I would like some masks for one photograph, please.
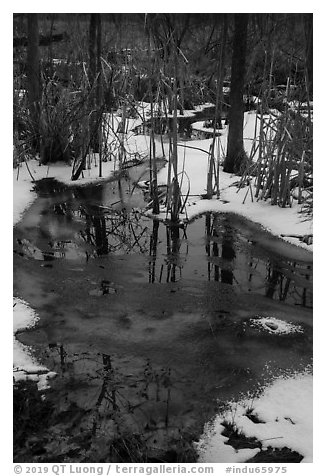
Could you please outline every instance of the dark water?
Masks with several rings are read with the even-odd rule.
[[[72,189],[53,190],[53,183],[44,184],[40,192],[40,197],[17,228],[15,252],[30,258],[49,262],[58,259],[84,263],[90,259],[103,260],[111,256],[139,255],[142,259],[137,278],[132,278],[138,282],[162,284],[172,282],[185,282],[189,279],[200,282],[213,281],[225,284],[238,291],[262,295],[272,299],[309,308],[312,308],[312,262],[309,255],[303,261],[300,250],[287,252],[287,247],[275,238],[266,239],[266,234],[250,227],[246,221],[232,214],[207,213],[180,227],[171,227],[143,215],[140,210],[144,205],[142,190],[134,189],[126,180],[121,183],[114,181],[105,184]]]
[[[142,191],[124,179],[103,184],[71,189],[49,180],[38,184],[39,196],[14,229],[15,294],[27,301],[40,317],[36,327],[20,333],[20,340],[37,351],[41,361],[59,375],[51,383],[56,406],[70,415],[72,441],[94,427],[94,415],[89,409],[100,408],[97,424],[106,439],[112,434],[112,422],[117,420],[127,435],[140,433],[146,440],[146,452],[167,462],[167,452],[177,440],[179,455],[184,454],[184,442],[189,445],[201,435],[204,424],[225,407],[224,403],[249,392],[253,394],[278,375],[302,370],[311,364],[312,352],[312,265],[310,253],[282,242],[235,215],[206,213],[181,227],[171,227],[143,215],[145,204]],[[269,316],[299,324],[303,331],[283,335],[270,333],[251,325],[251,318],[259,316]],[[76,427],[70,412],[83,416]],[[110,381],[105,379],[108,363],[112,364]],[[65,415],[60,433],[67,432]],[[176,455],[171,462],[185,461]],[[53,438],[57,441],[58,427]]]
[[[212,121],[215,115],[215,106],[208,106],[199,111],[195,112],[192,116],[178,116],[177,121],[177,125],[178,135],[180,139],[192,139],[192,123],[199,121]],[[164,135],[173,131],[173,122],[174,120],[171,114],[171,117],[154,117],[153,121],[147,120],[133,131],[139,134],[144,134],[149,132],[153,126],[155,134],[160,134]],[[227,114],[227,110],[224,110],[222,115],[225,120]],[[207,136],[212,137],[211,133],[207,132]]]
[[[206,280],[219,282],[232,286],[242,292],[257,293],[273,299],[307,307],[312,307],[312,264],[284,257],[265,248],[255,241],[253,234],[243,221],[233,215],[226,214],[206,213],[196,219],[185,228],[172,230],[157,222],[153,223],[152,228],[148,278],[149,282],[168,282],[179,281],[190,276],[194,279],[200,281]]]

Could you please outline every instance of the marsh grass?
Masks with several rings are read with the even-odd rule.
[[[306,115],[304,106],[301,102],[294,107],[287,107],[282,113],[271,111],[267,114],[257,114],[261,124],[259,138],[253,141],[250,155],[244,167],[239,187],[245,185],[249,187],[244,200],[245,201],[250,190],[251,200],[269,200],[272,205],[277,205],[283,208],[292,206],[294,196],[302,207],[302,211],[308,214],[312,213],[313,180],[312,175],[312,120],[310,115]],[[252,159],[259,154],[256,162]]]

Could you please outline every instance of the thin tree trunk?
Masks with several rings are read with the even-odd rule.
[[[306,44],[305,51],[305,63],[307,83],[308,100],[312,100],[313,90],[313,14],[309,13],[304,15],[304,20],[305,40]]]
[[[172,194],[173,200],[172,202],[171,219],[172,222],[177,222],[179,219],[179,209],[180,193],[178,179],[178,163],[177,140],[177,129],[178,125],[177,112],[177,87],[178,65],[178,58],[176,50],[176,45],[174,45],[175,50],[174,53],[174,70],[173,95],[174,102],[173,121],[173,128],[172,141],[173,145],[172,154],[172,161],[174,176],[172,182],[172,188],[173,186]]]
[[[95,124],[97,123],[97,111],[100,105],[100,98],[101,92],[99,75],[101,74],[101,62],[100,58],[101,54],[101,16],[97,13],[92,13],[90,18],[89,33],[89,82],[92,89],[90,96],[90,102],[89,107],[91,112],[90,119],[91,146],[94,152],[99,152],[99,136],[98,132],[95,128]]]
[[[101,86],[101,82],[100,78],[102,70],[101,63],[102,40],[102,34],[101,15],[97,13],[96,18],[96,29],[97,27],[96,36],[96,72],[98,77],[97,84],[97,96],[96,98],[97,102],[97,106],[100,107],[101,103],[101,93],[102,95]]]
[[[33,140],[32,141],[32,145],[37,152],[40,151],[40,105],[41,95],[40,72],[39,43],[38,14],[33,13],[31,14],[27,14],[28,38],[27,57],[27,73],[28,95],[28,102],[29,106]]]
[[[241,163],[244,157],[243,134],[243,120],[244,114],[243,101],[244,85],[246,65],[246,50],[247,36],[248,14],[234,14],[235,32],[234,30],[233,49],[231,76],[230,108],[229,117],[229,128],[227,150],[227,154],[224,165],[224,171],[230,173],[235,173],[239,171]]]
[[[153,203],[153,213],[157,215],[160,211],[159,206],[158,192],[157,181],[157,167],[156,158],[155,141],[154,132],[153,109],[153,102],[151,105],[152,122],[150,140],[150,153],[152,161],[152,175],[151,192]]]
[[[219,129],[222,129],[222,117],[223,95],[223,88],[225,68],[225,57],[226,47],[227,35],[228,29],[227,14],[223,14],[223,30],[221,47],[220,54],[219,64],[218,77],[218,86],[217,95],[218,93],[217,102],[218,106],[217,113],[217,119],[216,121]]]
[[[154,214],[158,214],[160,210],[159,207],[158,191],[157,182],[157,167],[156,158],[155,141],[154,130],[155,126],[154,121],[154,102],[153,87],[154,65],[154,60],[152,60],[152,68],[151,68],[149,81],[151,108],[151,121],[150,144],[150,160],[151,170],[150,191],[152,203],[152,210]],[[148,50],[151,51],[151,41],[150,34],[148,34]]]
[[[89,66],[88,75],[91,86],[93,86],[95,77],[96,75],[96,43],[96,14],[92,13],[90,17],[89,32]]]

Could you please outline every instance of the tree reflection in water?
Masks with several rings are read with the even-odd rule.
[[[235,222],[233,216],[220,213],[206,213],[187,225],[171,226],[156,219],[152,220],[135,209],[128,210],[120,203],[120,209],[109,206],[89,204],[85,197],[77,203],[76,197],[72,197],[63,203],[55,204],[54,215],[45,215],[43,221],[50,220],[43,225],[42,232],[55,231],[61,227],[76,229],[76,224],[83,223],[82,229],[71,239],[58,240],[56,236],[47,236],[51,242],[55,251],[51,250],[53,257],[65,257],[65,253],[78,257],[78,253],[86,255],[86,259],[111,254],[141,254],[149,258],[145,267],[146,278],[149,283],[173,283],[185,279],[204,279],[240,287],[242,291],[264,295],[268,298],[312,308],[312,267],[310,263],[291,260],[271,252],[252,240],[247,231],[242,232],[241,223]],[[202,244],[203,232],[203,224],[205,239],[204,249]],[[188,225],[190,232],[190,241],[187,236]],[[51,258],[48,252],[46,260]]]
[[[312,282],[311,284],[312,268],[310,265],[303,267],[299,266],[295,261],[287,261],[286,267],[276,262],[268,261],[266,268],[266,289],[265,293],[266,297],[273,299],[275,297],[281,301],[285,301],[289,298],[293,298],[299,304],[304,307],[312,307]]]
[[[233,268],[233,262],[236,257],[234,246],[234,229],[229,225],[228,217],[224,217],[223,224],[219,223],[217,215],[212,219],[212,214],[206,214],[205,221],[205,229],[206,243],[205,247],[208,258],[208,280],[211,280],[211,275],[212,267],[214,270],[214,280],[227,284],[233,284],[234,277]]]
[[[174,225],[160,223],[158,220],[154,220],[153,223],[152,233],[150,243],[150,249],[149,254],[150,258],[149,267],[149,283],[160,282],[178,282],[182,277],[182,271],[185,258],[188,254],[188,248],[186,230],[186,225],[172,226]],[[160,225],[165,228],[166,250],[166,254],[163,254],[161,249],[158,257],[158,245],[159,229]],[[161,260],[162,257],[165,262],[160,266],[159,275],[156,271],[157,259]],[[182,246],[185,246],[185,250],[181,251]]]
[[[150,231],[148,227],[144,225],[141,214],[135,210],[128,212],[124,209],[120,210],[109,209],[104,211],[97,212],[81,206],[80,211],[86,222],[85,230],[80,232],[80,236],[89,244],[92,244],[95,248],[98,256],[105,255],[110,253],[127,254],[133,251],[145,254],[148,252],[148,246],[150,238]]]
[[[154,283],[156,279],[156,267],[157,247],[158,239],[159,221],[157,220],[153,220],[152,235],[151,233],[150,242],[150,249],[149,254],[151,258],[149,262],[149,281],[150,283]]]

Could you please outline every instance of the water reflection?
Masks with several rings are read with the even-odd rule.
[[[234,246],[234,236],[233,229],[229,222],[229,218],[226,216],[223,217],[222,223],[218,223],[218,216],[213,216],[210,214],[206,214],[205,221],[205,231],[206,243],[205,247],[207,255],[208,279],[210,282],[212,273],[212,267],[214,271],[214,280],[224,283],[232,285],[234,280],[233,266],[233,262],[236,258],[236,254]],[[219,231],[221,228],[223,232]]]
[[[182,241],[180,236],[180,232],[181,228],[178,226],[166,226],[166,234],[167,252],[165,261],[167,266],[167,273],[166,282],[175,282],[182,278],[182,270],[183,266],[182,261],[182,257],[180,256],[180,252]],[[185,231],[184,227],[182,231]],[[184,237],[186,236],[184,233]]]
[[[152,235],[151,233],[150,242],[150,249],[149,254],[151,258],[150,260],[149,269],[149,281],[150,283],[154,283],[156,279],[156,267],[157,247],[158,237],[159,221],[157,220],[153,220]]]
[[[229,286],[240,292],[264,295],[268,298],[306,307],[312,307],[312,267],[310,263],[291,260],[278,255],[254,240],[253,233],[231,215],[219,213],[206,213],[186,225],[172,226],[145,216],[129,201],[122,201],[117,181],[105,185],[73,190],[65,190],[60,194],[56,193],[54,197],[41,198],[35,209],[38,216],[37,220],[27,214],[25,218],[17,228],[18,236],[16,253],[27,258],[41,260],[70,259],[75,260],[104,259],[109,255],[119,255],[138,254],[144,257],[143,275],[138,279],[152,283],[174,283],[188,280],[201,282],[210,281]],[[129,189],[124,190],[126,196]]]
[[[80,237],[88,244],[92,244],[96,251],[97,257],[110,254],[122,254],[139,253],[144,254],[148,253],[150,237],[150,231],[148,227],[144,225],[141,215],[137,211],[127,212],[124,210],[120,211],[108,210],[101,216],[95,215],[85,208],[81,210],[85,220],[85,229],[79,232]]]
[[[109,245],[108,241],[105,217],[94,216],[86,215],[87,230],[88,234],[91,234],[91,229],[90,222],[94,229],[95,243],[96,249],[98,256],[104,255],[109,253]]]
[[[283,285],[279,286],[280,282],[282,285],[282,275],[278,268],[274,267],[269,263],[268,262],[267,268],[266,289],[266,297],[271,298],[273,298],[278,288],[279,295],[280,299],[282,296],[282,286]]]
[[[182,271],[185,258],[188,254],[188,250],[186,230],[186,226],[172,226],[161,223],[161,228],[165,233],[165,240],[159,240],[159,232],[160,222],[157,220],[153,220],[153,228],[150,241],[149,260],[149,282],[151,283],[160,282],[158,283],[166,282],[166,283],[179,281],[182,277]],[[158,241],[160,245],[165,241],[165,246],[166,254],[160,247],[158,256]],[[157,262],[162,260],[163,257],[164,262],[160,264],[158,272],[157,271]],[[181,251],[182,245],[185,245],[185,250]]]
[[[250,238],[246,237],[241,228],[235,228],[234,219],[231,215],[207,213],[188,225],[189,238],[185,228],[172,228],[156,221],[153,222],[150,240],[148,282],[153,283],[173,282],[190,279],[214,281],[235,287],[241,292],[257,293],[266,297],[307,307],[312,307],[312,268],[309,264],[297,262],[276,255],[260,247]],[[200,225],[204,222],[204,232]],[[204,244],[202,239],[204,234]]]
[[[285,301],[292,299],[296,301],[296,303],[304,307],[312,307],[312,268],[310,265],[306,266],[299,266],[298,263],[291,261],[287,261],[287,266],[281,265],[272,261],[268,261],[266,269],[266,296],[272,299],[275,298],[281,301]]]

